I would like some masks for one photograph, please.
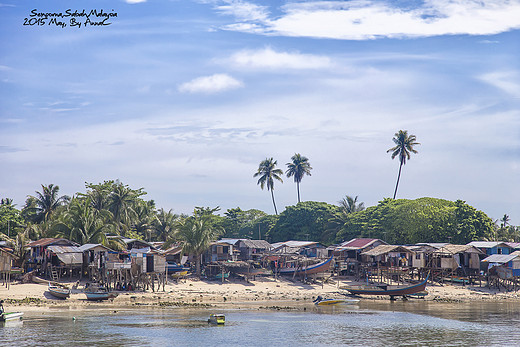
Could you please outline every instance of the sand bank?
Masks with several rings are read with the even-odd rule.
[[[8,288],[0,285],[0,299],[6,300],[4,306],[23,306],[28,310],[43,307],[59,307],[84,308],[98,305],[118,307],[139,306],[215,307],[241,308],[262,307],[266,308],[281,307],[285,308],[311,304],[318,295],[328,298],[344,298],[347,292],[338,288],[338,282],[319,284],[307,284],[289,279],[259,278],[254,281],[247,282],[241,281],[228,281],[224,283],[212,281],[204,281],[192,278],[177,282],[171,281],[165,286],[165,290],[151,291],[120,292],[117,298],[99,303],[87,301],[85,296],[82,292],[84,281],[80,284],[77,290],[73,290],[70,298],[66,300],[55,299],[47,290],[47,284],[18,284],[12,283]],[[493,301],[520,301],[520,292],[501,292],[483,287],[475,286],[449,285],[427,285],[429,294],[426,298],[418,300],[446,302]],[[359,300],[388,300],[389,297],[359,296]],[[343,278],[339,286],[356,284]]]

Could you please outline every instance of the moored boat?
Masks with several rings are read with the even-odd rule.
[[[315,301],[314,299],[314,304],[318,306],[326,306],[342,304],[354,304],[360,301],[361,300],[355,299],[325,299],[320,296],[318,296],[318,297]]]
[[[4,313],[0,314],[0,321],[5,322],[14,320],[18,320],[22,319],[23,313],[24,312],[7,312],[9,313]]]
[[[49,283],[48,290],[49,293],[55,297],[63,299],[67,299],[70,295],[71,294],[71,290],[69,288],[57,286],[55,285],[51,285],[51,283]]]
[[[18,320],[22,319],[23,313],[24,312],[5,312],[3,306],[3,300],[0,300],[0,320],[1,322],[5,322],[9,321]]]
[[[223,314],[211,314],[208,320],[209,323],[214,324],[221,325],[225,324],[225,315]]]

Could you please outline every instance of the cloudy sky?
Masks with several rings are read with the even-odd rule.
[[[434,197],[452,200],[462,199],[496,219],[510,214],[512,224],[520,225],[520,0],[445,0],[273,1],[201,0],[53,1],[0,0],[0,196],[13,198],[18,207],[43,184],[58,184],[65,195],[85,191],[85,182],[97,183],[116,178],[134,188],[143,187],[159,207],[187,213],[195,206],[255,208],[274,213],[268,191],[262,191],[253,176],[261,160],[272,156],[283,170],[295,152],[308,157],[313,168],[312,176],[302,179],[302,199],[336,204],[345,195],[357,196],[369,207],[393,194],[399,163],[385,151],[393,146],[392,137],[401,128],[417,136],[419,152],[404,167],[397,197],[402,198]],[[279,210],[296,202],[296,186],[290,178],[274,187]],[[115,16],[99,17],[92,10]],[[104,26],[92,25],[105,19]]]

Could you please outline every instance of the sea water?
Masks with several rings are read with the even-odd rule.
[[[221,309],[151,308],[111,308],[101,305],[79,310],[43,308],[26,312],[23,321],[0,324],[0,341],[13,346],[167,346],[296,346],[304,345],[321,346],[488,346],[520,346],[520,306],[514,303],[441,303],[412,300],[407,302],[360,302],[358,306],[346,305],[327,307],[301,306],[294,310]],[[223,326],[208,325],[207,319],[211,313],[225,313],[227,323]]]

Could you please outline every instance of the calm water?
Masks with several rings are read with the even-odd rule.
[[[461,346],[520,345],[520,307],[514,304],[498,303],[444,304],[412,301],[408,302],[362,303],[358,306],[342,306],[319,308],[309,305],[305,311],[218,310],[226,315],[226,326],[210,326],[206,321],[212,311],[204,309],[157,308],[131,309],[109,309],[101,307],[84,310],[43,309],[39,311],[26,312],[22,322],[11,322],[6,325],[0,325],[0,341],[15,346],[39,346],[43,345],[64,346],[96,345],[105,346],[257,346],[293,346],[302,345],[325,346],[363,345],[378,346],[405,345],[442,345]]]

